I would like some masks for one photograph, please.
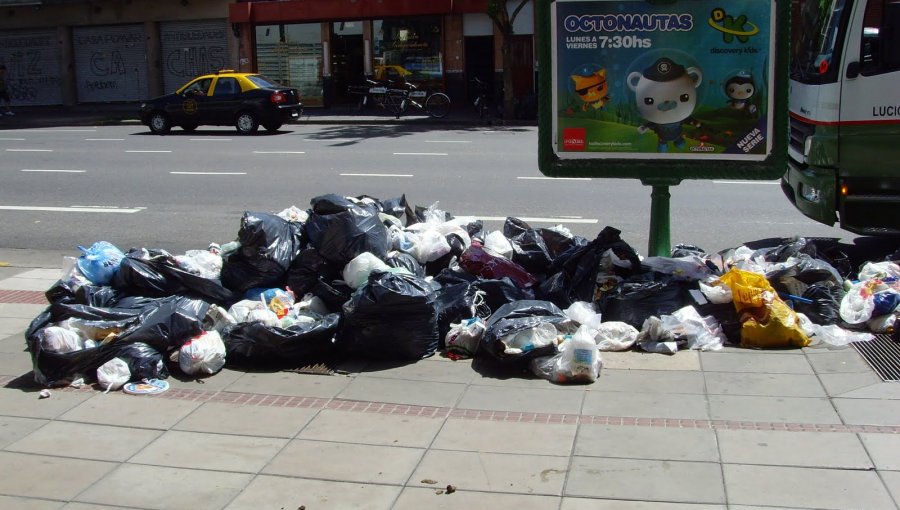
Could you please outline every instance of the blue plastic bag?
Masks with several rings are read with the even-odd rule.
[[[125,256],[123,252],[109,242],[103,241],[97,241],[89,249],[82,246],[77,247],[82,251],[82,255],[77,259],[77,267],[94,285],[105,286],[110,284],[121,263]]]

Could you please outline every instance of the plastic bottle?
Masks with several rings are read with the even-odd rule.
[[[589,328],[582,326],[576,332],[571,339],[566,342],[564,354],[564,366],[567,365],[572,378],[585,379],[592,381],[596,379],[597,375],[595,367],[597,365],[598,347]]]

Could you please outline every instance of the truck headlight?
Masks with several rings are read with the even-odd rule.
[[[816,188],[803,184],[801,184],[801,196],[806,200],[813,203],[819,203],[821,194],[820,190]]]

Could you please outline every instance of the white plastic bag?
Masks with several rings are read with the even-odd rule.
[[[663,327],[670,331],[677,337],[686,339],[688,349],[695,349],[705,351],[713,351],[722,350],[726,338],[717,320],[711,316],[701,317],[693,306],[689,305],[674,312],[670,315],[662,315],[660,319]]]
[[[553,356],[539,357],[532,359],[529,366],[532,372],[538,376],[556,383],[592,383],[599,377],[602,361],[597,345],[593,341],[591,328],[583,325],[578,331],[560,345],[558,353]]]
[[[491,231],[485,238],[484,249],[489,251],[490,253],[507,259],[511,259],[514,250],[509,240],[499,231]]]
[[[485,321],[478,317],[470,318],[459,323],[451,323],[450,329],[445,337],[446,350],[451,353],[468,357],[473,357],[477,351],[480,342],[486,329]]]
[[[896,278],[900,278],[900,266],[893,262],[886,261],[882,262],[868,262],[863,265],[858,274],[858,279],[861,281],[876,279],[881,279],[881,280],[892,277]]]
[[[842,299],[839,312],[842,319],[849,324],[860,324],[869,320],[875,307],[873,288],[869,281],[861,281],[851,286],[851,287]]]
[[[505,347],[505,354],[519,354],[543,347],[555,342],[559,332],[553,324],[545,322],[537,325],[533,328],[525,329],[502,338],[501,340]]]
[[[720,280],[716,279],[708,284],[699,281],[699,286],[700,290],[706,299],[713,304],[720,304],[731,303],[733,299],[731,288],[720,281]]]
[[[644,322],[636,340],[636,344],[644,351],[649,352],[667,354],[675,354],[678,349],[677,343],[672,332],[665,327],[660,317],[654,316],[650,316]]]
[[[371,273],[375,271],[387,271],[389,266],[373,254],[369,252],[363,252],[348,262],[342,273],[344,281],[351,288],[356,289],[366,284]]]
[[[842,328],[836,325],[822,325],[814,323],[804,313],[796,313],[800,327],[803,331],[810,339],[809,347],[833,347],[842,348],[847,346],[851,342],[861,342],[873,340],[874,336],[870,333],[849,331]]]
[[[680,257],[646,257],[641,260],[642,265],[646,266],[652,270],[661,273],[671,275],[676,278],[696,280],[701,280],[710,276],[712,272],[703,259],[695,255]]]
[[[328,308],[324,301],[320,298],[311,293],[307,293],[297,302],[295,304],[293,308],[297,313],[310,312],[321,315],[327,315],[330,313]]]
[[[101,366],[97,370],[97,379],[99,384],[104,388],[107,393],[112,390],[117,390],[130,381],[131,373],[127,363],[120,358],[113,358]]]
[[[216,279],[220,278],[223,261],[221,256],[208,250],[188,250],[182,255],[175,256],[174,258],[177,264],[184,270],[208,279]]]
[[[634,344],[639,333],[637,329],[627,323],[616,321],[609,321],[599,324],[594,332],[594,339],[600,351],[624,351],[630,349]]]
[[[885,334],[889,334],[893,332],[894,326],[900,315],[895,311],[894,313],[873,317],[867,322],[867,329],[875,333]]]
[[[309,216],[308,212],[298,208],[298,207],[292,205],[276,214],[279,217],[287,221],[291,222],[306,223]]]
[[[200,335],[190,339],[181,347],[179,355],[179,366],[184,373],[190,375],[201,373],[206,374],[213,374],[219,371],[225,364],[226,348],[218,331],[205,331]]]
[[[601,322],[601,314],[599,314],[591,303],[584,301],[575,301],[564,311],[565,315],[571,320],[579,325],[590,324],[591,326],[596,328]]]
[[[44,351],[54,353],[67,353],[82,350],[84,349],[84,339],[75,331],[63,327],[53,326],[49,326],[42,329],[38,332],[41,347]]]
[[[278,325],[278,316],[266,306],[265,301],[255,300],[242,300],[234,304],[229,308],[228,313],[236,322],[260,322],[273,327]]]

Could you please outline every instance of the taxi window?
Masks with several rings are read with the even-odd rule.
[[[247,79],[258,87],[263,88],[279,88],[282,86],[275,81],[263,75],[247,75]]]
[[[238,82],[235,78],[229,77],[220,77],[215,85],[214,96],[218,97],[227,96],[231,96],[240,93],[240,87]]]
[[[212,82],[212,78],[205,78],[196,81],[190,84],[183,92],[186,95],[206,95]]]

